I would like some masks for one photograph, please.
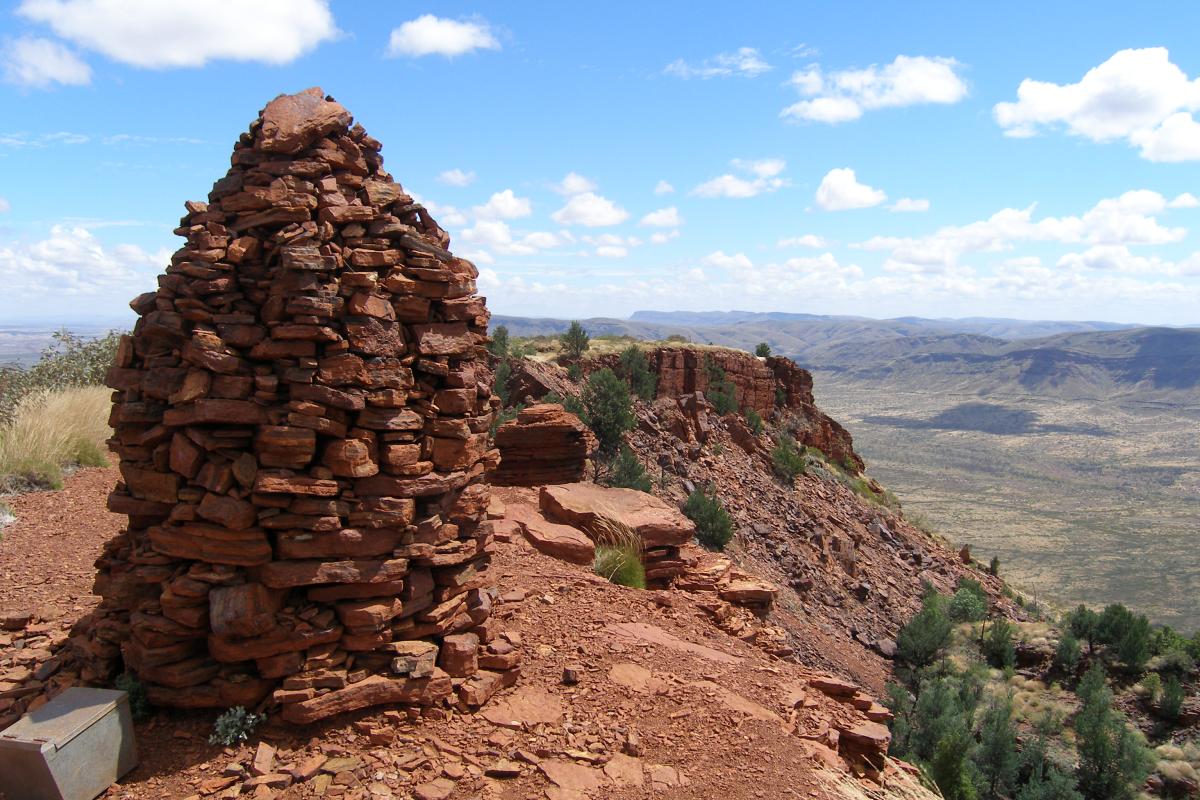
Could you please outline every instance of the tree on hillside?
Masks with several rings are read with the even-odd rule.
[[[510,343],[509,332],[506,326],[500,324],[492,333],[491,341],[487,347],[489,351],[494,357],[502,359],[508,355]]]
[[[1014,626],[1006,619],[1001,617],[993,620],[988,634],[983,643],[983,653],[986,659],[991,666],[1002,669],[1013,667],[1015,663]]]
[[[1074,722],[1079,760],[1077,778],[1080,791],[1087,800],[1133,800],[1154,762],[1140,736],[1129,727],[1123,715],[1112,707],[1113,695],[1107,685],[1104,668],[1097,662],[1087,672],[1076,691],[1081,705]]]
[[[980,745],[974,756],[983,779],[983,796],[991,800],[1010,796],[1018,777],[1018,754],[1016,748],[1016,728],[1012,717],[1013,705],[1011,696],[1004,696],[993,701],[985,713],[980,731]]]
[[[617,455],[611,464],[607,485],[612,487],[636,489],[645,492],[650,492],[652,488],[652,481],[645,469],[631,448],[626,445],[622,444]]]
[[[1067,616],[1066,623],[1072,634],[1078,639],[1088,643],[1089,655],[1094,655],[1096,646],[1099,641],[1099,616],[1096,612],[1081,604]]]
[[[771,347],[765,342],[761,342],[756,346],[755,355],[764,358],[771,356]]]
[[[613,456],[621,443],[622,434],[633,428],[636,422],[633,412],[628,386],[608,368],[603,368],[591,374],[583,390],[581,401],[584,422],[590,427],[597,437],[601,454],[605,456]]]
[[[564,352],[569,358],[578,359],[590,348],[590,336],[578,321],[572,321],[567,331],[562,334],[559,340]]]
[[[651,401],[655,398],[657,386],[657,380],[642,349],[635,345],[632,345],[620,353],[618,370],[621,377],[625,379],[634,393],[644,401]]]
[[[1079,641],[1069,628],[1063,632],[1057,645],[1055,655],[1055,665],[1069,676],[1074,675],[1081,660],[1081,649]]]
[[[1137,675],[1142,673],[1151,654],[1150,649],[1150,642],[1152,633],[1148,619],[1144,616],[1139,615],[1131,620],[1116,644],[1117,655],[1127,672],[1133,675]]]
[[[723,415],[734,411],[738,408],[735,385],[729,380],[723,368],[719,366],[710,354],[705,356],[705,368],[707,380],[707,388],[705,396],[718,414]]]
[[[922,610],[911,619],[900,631],[897,636],[897,657],[903,662],[915,668],[921,668],[931,664],[948,641],[950,636],[952,625],[942,607],[944,604],[938,596],[926,597]]]
[[[1021,771],[1024,775],[1025,782],[1016,796],[1016,800],[1082,800],[1073,777],[1049,759],[1045,734],[1043,733],[1026,745],[1021,756]]]

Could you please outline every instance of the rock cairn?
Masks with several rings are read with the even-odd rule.
[[[584,479],[587,459],[599,447],[593,432],[575,415],[565,410],[561,404],[541,403],[526,407],[512,420],[497,429],[495,443],[501,454],[500,464],[489,480],[496,485],[533,486],[577,482]]]
[[[382,167],[380,144],[319,88],[272,100],[235,146],[229,173],[214,185],[208,203],[191,202],[176,233],[188,239],[158,281],[158,289],[130,303],[141,319],[122,342],[108,382],[116,390],[111,420],[122,479],[110,497],[109,509],[129,516],[128,528],[108,544],[98,564],[96,592],[104,598],[83,642],[93,680],[109,678],[120,663],[146,685],[152,703],[179,707],[253,706],[273,695],[285,720],[300,723],[379,703],[476,707],[517,677],[519,655],[493,637],[487,567],[493,549],[485,473],[497,461],[487,436],[496,406],[484,348],[488,313],[475,285],[476,268],[448,251],[449,237]]]

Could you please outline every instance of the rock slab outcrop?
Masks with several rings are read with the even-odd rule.
[[[525,407],[516,418],[499,427],[495,436],[495,443],[501,457],[499,467],[488,477],[494,485],[531,486],[578,482],[585,477],[587,459],[597,449],[598,443],[593,433],[576,415],[566,411],[560,404],[540,403]]]

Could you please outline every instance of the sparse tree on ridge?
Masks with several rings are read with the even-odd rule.
[[[771,356],[771,347],[765,342],[761,342],[756,346],[755,355],[764,358]]]
[[[560,342],[564,352],[569,358],[576,359],[580,358],[590,347],[590,337],[579,321],[572,321],[567,331],[560,336]]]

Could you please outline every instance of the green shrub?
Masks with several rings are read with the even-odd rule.
[[[496,358],[503,359],[508,356],[510,344],[509,332],[506,326],[500,324],[492,333],[491,341],[487,346],[488,351]]]
[[[213,734],[209,738],[209,744],[229,747],[246,741],[257,726],[265,720],[265,715],[259,715],[249,712],[243,706],[236,706],[221,714],[215,721]]]
[[[574,382],[580,382],[583,378],[583,373],[582,368],[579,363],[575,362],[568,365],[567,372],[568,379]]]
[[[697,530],[696,536],[699,542],[709,550],[722,551],[732,538],[733,532],[732,520],[718,498],[698,489],[690,494],[683,508],[683,512],[695,523]]]
[[[1151,672],[1146,675],[1140,683],[1145,692],[1150,703],[1157,703],[1160,698],[1162,690],[1162,682],[1160,677],[1157,673]]]
[[[115,688],[127,693],[131,716],[136,723],[148,719],[151,714],[151,706],[149,702],[145,686],[130,673],[122,673],[115,681]]]
[[[1141,736],[1129,727],[1124,717],[1112,707],[1113,696],[1106,684],[1104,668],[1097,662],[1085,675],[1077,690],[1081,706],[1075,718],[1076,745],[1079,761],[1076,774],[1080,791],[1087,800],[1133,800],[1153,764],[1153,760]]]
[[[987,617],[987,603],[985,597],[967,587],[957,589],[950,602],[948,612],[950,619],[955,622],[979,622]]]
[[[1002,669],[1012,668],[1015,664],[1014,627],[1006,618],[996,618],[992,623],[986,637],[983,642],[982,650],[986,660],[991,666]]]
[[[645,572],[642,555],[642,539],[637,533],[622,523],[603,517],[597,517],[589,528],[589,533],[596,543],[596,548],[593,566],[594,572],[613,583],[633,588],[645,589],[646,583]]]
[[[582,393],[581,404],[583,412],[580,416],[598,437],[600,453],[609,457],[616,452],[622,440],[622,434],[635,426],[636,420],[632,411],[632,405],[628,386],[609,369],[604,367],[590,375]]]
[[[1081,604],[1067,616],[1066,623],[1073,635],[1082,641],[1087,642],[1090,654],[1094,654],[1096,645],[1099,641],[1099,615],[1094,611]]]
[[[787,396],[786,391],[782,388],[776,388],[774,400],[776,407],[785,407],[787,403]]]
[[[975,754],[975,760],[983,780],[983,796],[989,800],[998,800],[1003,797],[1010,797],[1017,781],[1019,761],[1016,746],[1016,729],[1013,719],[1013,704],[1011,696],[1004,696],[993,701],[984,715],[980,730],[980,745]]]
[[[914,668],[921,668],[933,663],[942,649],[949,641],[952,625],[943,608],[944,602],[936,593],[931,597],[927,597],[920,612],[915,615],[897,634],[897,659]]]
[[[590,336],[578,321],[572,321],[567,331],[562,334],[559,339],[563,351],[569,358],[578,359],[590,348]]]
[[[799,476],[806,473],[806,461],[804,453],[798,448],[796,442],[788,434],[784,434],[779,437],[771,454],[773,470],[780,479],[790,484]]]
[[[53,334],[53,344],[44,349],[38,362],[27,369],[0,367],[0,427],[13,421],[20,403],[27,396],[38,393],[53,393],[76,387],[102,386],[108,370],[113,364],[121,334],[115,331],[97,339],[83,339],[64,330]]]
[[[999,574],[1001,562],[999,556],[993,556],[989,566],[989,573],[994,576],[998,576]]]
[[[1196,667],[1195,661],[1186,649],[1180,648],[1170,650],[1162,654],[1157,663],[1156,667],[1159,671],[1184,675],[1191,673]]]
[[[501,360],[496,367],[494,377],[494,394],[500,398],[503,406],[508,406],[510,401],[509,392],[507,384],[511,376],[511,368],[507,360]]]
[[[1141,673],[1150,657],[1150,646],[1151,630],[1149,622],[1145,616],[1136,616],[1129,621],[1116,644],[1117,655],[1127,672],[1135,675]]]
[[[619,450],[611,465],[606,485],[613,487],[635,489],[649,493],[652,488],[652,481],[638,458],[628,446],[622,445]]]
[[[761,434],[764,429],[764,423],[760,414],[755,409],[747,409],[745,415],[749,428],[756,436]]]
[[[762,342],[756,346],[755,351],[756,356],[765,358],[771,356],[771,349],[768,343]]]
[[[1080,642],[1068,628],[1063,633],[1056,647],[1054,663],[1061,670],[1068,675],[1074,675],[1082,657]]]
[[[705,366],[707,381],[707,388],[705,396],[718,414],[723,415],[737,410],[736,387],[728,378],[725,372],[710,355],[706,354],[705,359]]]
[[[619,355],[619,375],[628,382],[633,393],[645,401],[651,401],[656,397],[657,383],[657,377],[651,370],[647,359],[643,351],[637,345],[631,345]]]
[[[1163,686],[1159,707],[1159,714],[1164,718],[1171,721],[1177,721],[1180,716],[1185,696],[1184,690],[1180,681],[1176,675],[1170,675]]]

